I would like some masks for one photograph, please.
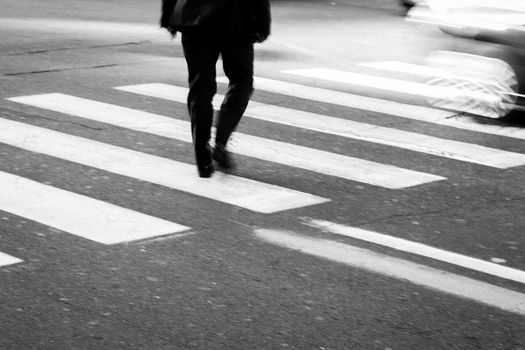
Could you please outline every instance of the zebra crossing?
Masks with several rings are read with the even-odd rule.
[[[238,132],[231,146],[231,150],[236,153],[276,163],[285,164],[304,169],[351,180],[364,182],[388,188],[403,188],[443,179],[440,177],[398,168],[337,154],[244,134]],[[145,132],[186,142],[191,142],[190,125],[188,121],[178,120],[145,112],[136,111],[121,107],[59,94],[31,96],[10,99],[14,101],[58,112]]]
[[[156,236],[185,231],[188,227],[157,218],[124,208],[102,201],[60,189],[21,177],[1,172],[0,177],[1,186],[0,195],[2,199],[0,209],[53,227],[103,244],[112,244],[147,238],[152,234]]]
[[[232,175],[219,174],[207,180],[196,177],[194,165],[141,152],[0,117],[0,143],[17,148],[158,185],[259,213],[268,214],[326,203],[331,199],[289,188]],[[103,244],[116,244],[188,231],[191,227],[159,218],[4,172],[0,172],[0,182],[5,185],[0,189],[0,210],[32,220],[77,236]],[[246,112],[246,117],[278,125],[283,125],[370,143],[391,146],[396,148],[498,169],[505,169],[525,165],[525,154],[365,123],[252,101]],[[391,190],[399,190],[447,180],[442,174],[431,174],[285,142],[237,132],[231,146],[232,152],[264,161]],[[63,115],[75,120],[79,118],[180,141],[191,144],[190,122],[153,113],[62,93],[45,93],[37,95],[17,96],[6,99],[24,108],[29,107]],[[450,118],[450,112],[287,82],[258,77],[254,79],[257,89],[271,93],[367,111],[444,126],[521,140],[525,140],[525,129],[487,124],[478,124]],[[188,89],[163,82],[110,87],[117,91],[128,94],[137,94],[184,104]],[[0,266],[21,263],[21,259],[0,252]],[[320,78],[311,72],[284,72]],[[225,77],[219,77],[217,82],[226,82]]]
[[[292,126],[333,135],[381,144],[468,162],[499,168],[508,168],[525,164],[525,155],[511,152],[504,151],[467,143],[433,137],[426,135],[343,119],[276,106],[255,103],[250,105],[244,116],[267,121]],[[180,87],[163,84],[147,84],[141,85],[119,87],[120,90],[133,92],[153,97],[163,98],[184,104],[188,90]],[[219,109],[219,104],[216,99],[215,109]],[[223,96],[218,95],[218,99],[222,100]]]
[[[370,78],[370,76],[358,73],[345,72],[341,71],[323,68],[313,68],[315,69],[295,70],[285,71],[289,74],[344,83],[349,83],[361,86],[398,92],[415,95],[427,98],[450,99],[456,96],[460,96],[463,98],[473,98],[481,101],[492,102],[494,97],[486,93],[474,91],[463,91],[448,87],[434,86],[422,83],[408,81],[404,80],[381,77]]]
[[[383,115],[451,127],[459,129],[525,140],[525,129],[517,127],[483,123],[476,122],[469,119],[462,119],[450,118],[454,113],[443,110],[430,108],[423,106],[405,104],[393,101],[363,96],[293,83],[258,77],[255,80],[258,89],[277,94],[285,95],[297,98],[371,112]],[[222,77],[217,80],[223,83],[227,83],[227,79]]]

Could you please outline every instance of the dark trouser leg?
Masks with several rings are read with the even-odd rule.
[[[221,52],[224,71],[229,80],[229,88],[222,104],[218,117],[216,139],[216,144],[225,146],[230,136],[237,126],[247,106],[253,92],[253,75],[254,51],[253,44],[249,42],[228,42],[221,44]]]
[[[189,92],[187,100],[188,109],[191,121],[192,134],[196,161],[198,167],[209,165],[211,162],[211,154],[209,145],[210,135],[213,118],[213,111],[212,100],[217,88],[216,85],[216,71],[215,66],[219,56],[219,49],[212,38],[204,32],[198,31],[191,31],[182,34],[182,41],[184,53],[186,59],[188,70]]]

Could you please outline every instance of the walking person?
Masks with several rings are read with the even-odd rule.
[[[271,18],[269,0],[162,0],[162,13],[160,23],[161,27],[166,28],[174,37],[178,31],[182,35],[181,40],[188,70],[189,93],[186,101],[191,121],[191,129],[197,169],[200,177],[210,177],[214,171],[213,160],[219,168],[228,173],[235,167],[231,154],[227,150],[227,143],[232,133],[236,128],[247,106],[253,92],[254,54],[254,43],[265,41],[270,33]],[[212,100],[217,90],[216,77],[216,66],[219,56],[222,57],[223,69],[229,81],[228,90],[217,116],[215,146],[213,151],[209,144],[213,119],[213,111]]]

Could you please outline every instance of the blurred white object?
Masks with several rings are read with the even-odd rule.
[[[520,95],[520,81],[523,89],[525,82],[523,53],[525,52],[525,0],[423,0],[407,14],[407,20],[435,25],[447,34],[474,39],[469,46],[476,47],[475,54],[447,51],[439,51],[429,59],[428,66],[440,73],[428,81],[429,85],[443,88],[451,93],[431,99],[430,103],[435,106],[495,118],[506,116],[520,104],[525,96]],[[457,42],[453,50],[465,50],[467,46]]]
[[[503,31],[511,29],[518,30],[523,30],[522,26],[525,26],[525,1],[521,0],[428,0],[420,3],[408,13],[408,18],[411,20],[434,23],[446,30],[457,32],[456,34],[470,36],[478,34],[483,31]]]
[[[515,106],[518,96],[518,81],[512,66],[499,59],[448,51],[440,51],[433,54],[428,60],[428,64],[434,71],[440,73],[428,80],[428,85],[446,88],[452,93],[445,96],[434,98],[429,102],[435,107],[451,109],[492,118],[498,118],[507,115]]]

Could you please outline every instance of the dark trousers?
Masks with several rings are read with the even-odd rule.
[[[209,144],[213,119],[213,111],[212,100],[217,90],[216,77],[216,65],[220,55],[222,58],[224,71],[229,81],[228,90],[217,117],[215,142],[225,147],[230,136],[237,126],[247,106],[253,91],[253,70],[254,52],[253,43],[230,38],[219,31],[215,31],[211,28],[186,30],[182,34],[182,44],[188,69],[189,91],[187,101],[191,124],[194,147],[197,166],[204,166],[211,163],[211,154]]]

